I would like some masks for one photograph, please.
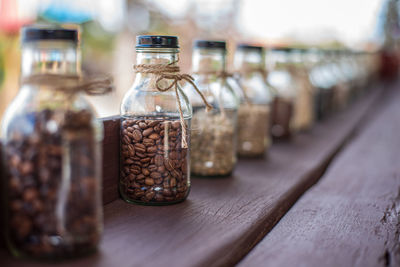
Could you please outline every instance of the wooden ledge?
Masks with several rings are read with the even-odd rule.
[[[330,161],[363,121],[371,106],[379,100],[382,90],[375,88],[372,92],[353,105],[350,109],[336,115],[322,123],[317,124],[310,132],[297,135],[290,143],[278,143],[273,145],[267,158],[256,160],[240,160],[234,176],[226,179],[192,179],[192,190],[187,201],[177,205],[160,207],[149,207],[130,205],[117,198],[116,183],[118,179],[118,162],[110,159],[109,155],[117,153],[117,147],[105,148],[105,164],[109,164],[105,171],[104,183],[105,215],[105,232],[99,253],[86,258],[68,262],[58,266],[217,266],[228,266],[238,262],[262,239],[306,190],[319,179]],[[119,123],[115,120],[105,120],[106,132],[105,147],[109,143],[114,145],[118,143],[116,139],[107,136],[119,134]],[[36,264],[13,260],[2,251],[3,258],[0,262],[1,266],[36,266]],[[108,124],[115,130],[107,130]]]
[[[263,266],[267,263],[273,266],[400,266],[400,243],[399,239],[400,219],[400,104],[400,91],[398,90],[389,93],[380,109],[374,110],[375,116],[368,117],[371,121],[366,127],[341,154],[337,156],[328,170],[319,183],[307,192],[282,219],[279,223],[246,257],[239,266]]]

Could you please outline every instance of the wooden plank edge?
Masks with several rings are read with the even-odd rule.
[[[363,103],[359,102],[371,100],[364,108],[365,109],[346,137],[342,140],[339,146],[332,151],[321,164],[302,177],[298,184],[286,193],[287,197],[282,201],[278,202],[273,209],[269,212],[264,213],[262,222],[254,226],[251,231],[240,237],[234,242],[238,246],[234,250],[230,244],[229,247],[222,247],[211,255],[207,261],[203,262],[204,266],[232,266],[238,264],[273,228],[291,208],[304,193],[319,181],[337,154],[355,137],[356,133],[368,124],[367,119],[374,114],[375,110],[384,99],[384,92],[389,88],[397,87],[398,81],[396,84],[382,85],[374,91],[360,99],[355,105]],[[271,217],[276,219],[271,221]],[[233,251],[230,253],[225,253],[228,251]],[[349,112],[349,109],[343,112]],[[241,251],[240,255],[237,251]]]

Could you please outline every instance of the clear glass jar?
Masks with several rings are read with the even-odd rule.
[[[103,137],[103,127],[96,120],[93,110],[80,93],[72,95],[65,91],[56,90],[55,86],[74,86],[77,80],[56,84],[23,82],[18,94],[7,110],[3,120],[2,131],[5,164],[7,168],[5,194],[7,212],[6,217],[6,232],[7,242],[13,254],[22,257],[46,258],[55,259],[78,256],[95,250],[101,237],[102,229],[101,172],[101,144]],[[68,29],[27,27],[22,30],[22,55],[21,74],[22,80],[35,76],[54,74],[59,75],[79,75],[78,44],[78,30]]]
[[[294,130],[293,126],[294,118],[294,110],[298,87],[297,82],[289,70],[290,63],[289,56],[290,49],[283,47],[276,47],[268,50],[266,56],[266,65],[268,72],[268,81],[276,90],[276,94],[274,98],[272,109],[271,135],[276,139],[289,139],[292,135]]]
[[[309,79],[309,75],[308,70],[306,64],[305,49],[296,48],[298,49],[292,49],[289,56],[290,57],[291,73],[293,78],[298,86],[294,106],[293,128],[297,131],[309,130],[312,126],[314,122],[314,88],[311,83]]]
[[[347,105],[349,101],[350,89],[350,80],[346,73],[348,73],[340,66],[341,60],[341,51],[337,50],[331,50],[326,52],[327,61],[327,65],[331,72],[334,80],[332,91],[332,110],[340,110],[344,109]]]
[[[239,80],[244,94],[241,99],[241,103],[239,107],[238,116],[238,152],[239,156],[248,157],[254,157],[263,156],[271,144],[271,140],[269,131],[271,119],[271,108],[272,94],[271,89],[266,84],[264,72],[265,70],[264,66],[263,47],[242,44],[237,46],[237,50],[235,54],[234,62],[235,68],[240,74]]]
[[[174,89],[163,91],[157,90],[157,84],[165,89],[174,81],[165,79],[158,81],[159,76],[152,73],[137,73],[134,83],[125,95],[121,104],[121,156],[120,193],[125,201],[133,203],[148,205],[166,205],[181,202],[187,198],[190,188],[190,159],[189,155],[192,108],[187,97],[179,86],[177,90],[178,100]],[[137,64],[159,64],[176,66],[179,52],[178,38],[174,36],[138,36],[136,48],[137,56]],[[187,129],[185,137],[183,126],[180,121],[180,115],[178,101],[180,101],[180,106]],[[183,145],[183,141],[188,142],[188,148]]]
[[[236,154],[237,130],[237,114],[239,103],[238,99],[232,88],[228,84],[224,75],[225,71],[226,43],[222,41],[215,41],[197,40],[194,45],[192,64],[192,70],[195,74],[193,76],[199,89],[206,98],[208,103],[214,108],[210,111],[206,112],[204,103],[201,97],[191,88],[184,88],[185,92],[188,96],[193,108],[193,113],[191,137],[191,171],[194,176],[227,176],[231,174],[236,164],[237,158]],[[188,83],[187,87],[192,87]]]
[[[335,80],[328,66],[326,58],[324,56],[324,51],[314,49],[309,51],[308,55],[314,63],[312,68],[309,74],[310,80],[312,84],[316,89],[315,94],[315,118],[318,120],[322,120],[326,118],[332,111],[333,107],[333,88],[335,84]]]

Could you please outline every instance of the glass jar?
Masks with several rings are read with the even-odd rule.
[[[270,116],[272,96],[271,88],[268,87],[265,81],[265,75],[263,51],[263,47],[242,44],[237,46],[237,50],[235,54],[234,62],[235,68],[240,75],[239,79],[243,92],[238,112],[238,152],[239,156],[248,157],[254,157],[263,156],[271,144],[271,140],[269,131],[271,115]]]
[[[343,110],[347,105],[349,101],[350,90],[350,86],[348,74],[340,65],[341,55],[342,52],[339,50],[328,50],[326,55],[327,59],[327,65],[331,72],[333,77],[334,83],[332,90],[332,108],[334,111]]]
[[[225,71],[226,43],[222,41],[217,41],[197,40],[194,45],[192,64],[192,70],[195,74],[193,76],[199,89],[206,98],[208,103],[214,108],[210,111],[205,111],[205,105],[201,97],[191,88],[184,88],[185,92],[188,96],[193,108],[193,113],[191,137],[191,171],[194,176],[227,176],[231,174],[235,166],[237,159],[236,153],[237,131],[237,112],[239,104],[238,99],[232,88],[228,84],[224,75]]]
[[[298,86],[294,105],[293,128],[297,131],[301,131],[308,130],[312,127],[314,120],[314,88],[311,83],[309,79],[309,75],[308,70],[306,64],[305,49],[296,48],[298,49],[292,49],[289,56],[290,58],[290,67],[289,69],[293,78]]]
[[[289,139],[293,133],[294,109],[298,86],[296,81],[289,70],[290,63],[289,58],[290,49],[283,47],[277,47],[269,49],[266,55],[266,65],[268,72],[268,81],[276,90],[276,94],[274,98],[272,109],[271,135],[276,139]]]
[[[190,163],[189,152],[192,109],[187,97],[178,84],[175,92],[173,89],[162,91],[157,88],[166,88],[172,84],[173,80],[160,79],[158,74],[137,72],[133,85],[124,96],[121,106],[121,154],[120,193],[125,201],[133,203],[148,205],[164,205],[182,202],[188,195],[190,188]],[[153,66],[177,66],[179,49],[177,36],[138,36],[136,48],[137,56],[137,66],[141,64]],[[186,126],[182,125],[181,119],[185,122]]]
[[[96,120],[93,110],[80,93],[71,94],[66,90],[57,90],[58,86],[76,86],[76,80],[63,80],[63,84],[43,82],[29,82],[34,77],[53,75],[67,77],[80,75],[78,55],[78,32],[74,29],[27,27],[22,30],[22,54],[21,75],[23,82],[19,92],[5,113],[2,129],[5,164],[7,168],[5,194],[7,212],[6,217],[6,231],[7,243],[15,256],[56,259],[76,256],[93,251],[97,247],[102,231],[101,172],[101,144],[103,137],[103,127]]]
[[[328,66],[326,58],[324,56],[324,51],[313,49],[309,51],[308,55],[314,63],[309,75],[311,83],[315,88],[315,98],[314,102],[315,108],[315,118],[318,120],[322,120],[326,118],[332,112],[333,106],[333,88],[335,84],[335,80]]]

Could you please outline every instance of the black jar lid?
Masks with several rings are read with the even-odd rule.
[[[214,49],[221,49],[226,50],[226,43],[225,41],[221,41],[203,40],[196,40],[194,43],[193,47],[196,48]]]
[[[237,49],[249,50],[253,50],[256,51],[261,52],[263,51],[263,47],[261,46],[252,45],[248,44],[238,44],[237,47]]]
[[[276,47],[271,47],[267,49],[270,51],[277,51],[286,52],[288,53],[293,51],[294,49],[293,47],[283,46],[278,46]]]
[[[136,48],[179,48],[178,40],[178,36],[172,36],[152,35],[140,35],[136,37]]]
[[[78,29],[69,29],[57,27],[47,26],[27,26],[22,28],[21,33],[21,39],[22,43],[44,40],[60,40],[71,41],[77,44],[78,40]]]

